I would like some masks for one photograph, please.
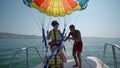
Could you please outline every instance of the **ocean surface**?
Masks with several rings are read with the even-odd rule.
[[[45,53],[45,49],[44,44],[41,39],[0,39],[0,68],[9,68],[9,64],[12,57],[14,53],[21,49],[21,48],[33,46],[37,47],[37,48],[39,51],[41,56],[43,57]],[[120,38],[89,38],[86,37],[82,38],[82,40],[84,45],[83,48],[82,56],[95,56],[100,59],[102,60],[104,48],[105,43],[109,43],[118,44],[120,47]],[[26,68],[26,52],[24,51],[19,52],[17,55],[16,55],[14,60],[13,61],[13,67],[11,68]],[[34,67],[38,64],[42,62],[42,61],[36,52],[35,49],[31,48],[28,50],[29,60],[29,68],[33,68]],[[111,46],[108,46],[107,49],[105,61],[105,64],[109,66],[109,68],[115,68],[113,67],[114,65],[112,51],[112,50]],[[71,57],[72,55],[72,47],[73,41],[68,41],[64,43],[65,47],[66,47],[66,51],[64,51],[66,56]],[[117,49],[116,48],[117,60],[118,68],[120,68],[120,51]]]

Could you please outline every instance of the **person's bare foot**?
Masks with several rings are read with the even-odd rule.
[[[71,67],[78,67],[78,64],[76,64]]]

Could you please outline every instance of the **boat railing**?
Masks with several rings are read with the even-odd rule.
[[[103,63],[105,62],[105,58],[106,50],[107,46],[111,46],[112,47],[112,51],[114,63],[114,68],[118,68],[117,65],[117,60],[116,53],[116,49],[114,48],[117,48],[120,52],[120,46],[118,44],[114,44],[106,43],[104,47],[103,60],[102,59]]]
[[[39,56],[41,60],[42,61],[43,61],[41,56],[37,48],[33,46],[29,46],[31,47],[26,47],[21,49],[17,51],[13,54],[9,64],[9,68],[12,68],[14,59],[16,58],[14,57],[22,51],[25,51],[26,55],[26,68],[29,68],[28,55],[28,49],[32,48],[35,49],[35,50]]]

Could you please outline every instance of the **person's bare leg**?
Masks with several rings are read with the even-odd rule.
[[[73,66],[73,67],[77,67],[78,65],[77,56],[76,58],[76,53],[73,53],[73,57],[74,59],[76,64],[74,65]]]
[[[61,53],[61,57],[64,62],[67,62],[67,60],[62,50]]]
[[[82,68],[82,64],[81,53],[77,53],[77,55],[79,62],[79,68]]]
[[[62,61],[62,68],[64,68],[64,61]]]

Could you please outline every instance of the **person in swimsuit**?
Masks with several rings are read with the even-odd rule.
[[[74,67],[78,67],[79,65],[79,68],[83,67],[82,66],[81,63],[82,65],[81,54],[83,45],[81,37],[81,34],[79,30],[76,30],[74,25],[70,25],[69,29],[70,29],[69,35],[65,38],[65,41],[69,39],[70,39],[74,41],[73,48],[73,53],[72,54],[74,59],[76,63],[76,64],[72,66]],[[77,53],[77,57],[76,55]],[[77,59],[78,59],[78,60],[77,61]]]

